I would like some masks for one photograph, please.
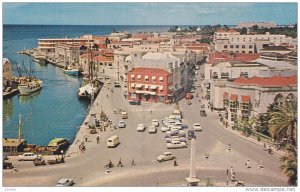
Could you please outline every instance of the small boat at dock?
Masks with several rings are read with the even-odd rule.
[[[43,82],[41,80],[31,77],[26,78],[26,77],[24,78],[20,78],[20,83],[18,87],[18,89],[20,93],[20,95],[30,95],[32,93],[39,91],[43,86]]]
[[[53,139],[49,142],[48,146],[54,155],[55,154],[61,154],[61,150],[63,150],[65,152],[67,148],[68,148],[70,144],[69,145],[69,140],[65,138],[57,138]]]
[[[73,68],[69,65],[65,68],[67,69],[63,69],[63,71],[65,74],[77,76],[79,75],[79,69]]]

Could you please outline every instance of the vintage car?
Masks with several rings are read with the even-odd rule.
[[[157,159],[158,162],[161,162],[175,159],[174,155],[170,152],[164,152],[163,154],[158,156]]]

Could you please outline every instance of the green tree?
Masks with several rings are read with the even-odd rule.
[[[283,105],[279,107],[279,106],[275,107],[276,111],[270,113],[271,118],[268,123],[269,128],[269,132],[272,138],[276,140],[276,141],[280,141],[284,138],[288,138],[288,139],[292,144],[296,144],[297,140],[297,102],[295,98],[290,98],[292,99],[286,99],[283,103]]]
[[[196,41],[199,41],[201,43],[206,43],[210,44],[211,42],[212,41],[208,38],[203,38],[199,40]]]
[[[254,32],[258,31],[259,28],[258,25],[253,25],[255,26],[252,26],[253,31],[256,31]]]
[[[297,186],[297,147],[292,145],[288,145],[286,148],[287,154],[281,157],[280,160],[282,163],[282,165],[280,167],[283,172],[283,173],[287,175],[289,179],[288,180],[288,184],[292,186]]]
[[[240,30],[241,35],[243,35],[247,34],[247,29],[248,28],[244,27]]]

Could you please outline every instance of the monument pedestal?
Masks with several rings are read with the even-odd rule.
[[[187,182],[187,186],[198,186],[198,185],[200,181],[199,179],[195,178],[188,177],[186,178],[185,178]]]

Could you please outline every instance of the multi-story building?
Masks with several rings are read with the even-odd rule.
[[[77,44],[59,44],[55,46],[55,55],[54,57],[57,62],[61,62],[69,64],[79,64],[80,52],[81,52],[80,47],[81,49],[81,45]]]
[[[264,48],[269,46],[270,44],[279,45],[283,43],[288,43],[292,41],[292,37],[288,37],[285,35],[271,35],[268,31],[266,34],[246,35],[240,35],[240,33],[232,29],[231,28],[228,32],[223,29],[222,29],[216,32],[215,31],[213,42],[214,40],[215,46],[215,50],[218,51],[222,52],[243,53],[260,53],[260,50]]]
[[[2,60],[2,64],[3,74],[2,72],[3,78],[3,88],[5,88],[12,85],[12,81],[11,83],[12,77],[12,66],[10,62],[7,58],[3,58]]]
[[[39,55],[46,55],[49,53],[55,53],[56,46],[60,44],[73,44],[88,45],[92,45],[94,41],[92,35],[85,35],[79,38],[66,38],[48,39],[38,39],[38,47],[37,47]]]
[[[128,74],[128,100],[135,100],[153,102],[170,103],[173,98],[171,94],[172,78],[172,74],[163,69],[147,68],[139,67],[131,70]]]
[[[227,82],[225,86],[219,90],[219,94],[215,95],[215,97],[219,97],[219,102],[221,102],[225,109],[224,125],[228,125],[233,126],[235,119],[244,120],[248,121],[251,117],[261,115],[267,113],[268,108],[269,104],[282,105],[283,101],[286,100],[297,97],[297,75],[288,77],[276,76],[266,78],[260,77],[254,77],[250,78],[240,77],[236,79],[232,82]]]

